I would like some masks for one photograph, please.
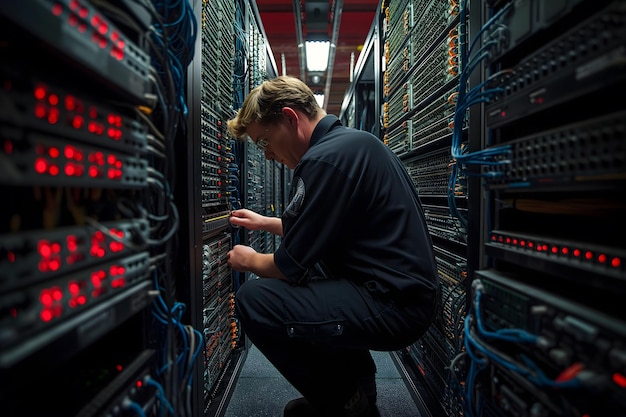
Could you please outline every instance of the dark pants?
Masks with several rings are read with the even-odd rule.
[[[437,295],[433,292],[425,292],[411,295],[403,294],[402,300],[396,300],[388,294],[383,294],[347,280],[321,279],[312,280],[302,285],[293,285],[278,279],[261,278],[246,281],[236,293],[236,313],[247,336],[288,381],[315,406],[329,415],[335,414],[356,391],[359,378],[375,375],[376,367],[369,351],[388,351],[401,349],[417,340],[427,329],[435,314]]]

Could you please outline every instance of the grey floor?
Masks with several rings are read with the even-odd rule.
[[[255,347],[251,345],[224,417],[282,417],[282,411],[284,406],[289,400],[300,397],[299,393],[290,385]],[[378,407],[382,417],[421,417],[419,412],[389,353],[385,352],[372,352],[378,370],[376,378],[378,391]]]

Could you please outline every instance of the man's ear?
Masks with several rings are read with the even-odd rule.
[[[291,108],[289,107],[283,107],[282,112],[283,116],[288,119],[290,125],[293,125],[294,121],[297,121],[298,114]]]

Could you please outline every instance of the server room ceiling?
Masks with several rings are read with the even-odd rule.
[[[326,107],[327,113],[339,115],[345,94],[350,84],[350,74],[352,58],[356,63],[377,12],[380,0],[255,0],[279,74],[285,73],[302,79],[317,93],[327,93]],[[327,84],[327,76],[325,72],[318,83],[313,83],[312,76],[306,72],[303,58],[300,54],[299,41],[303,42],[312,35],[319,38],[321,32],[327,32],[328,40],[332,41],[335,30],[336,42],[335,55],[329,59],[331,76]],[[328,22],[327,29],[320,29],[320,19]],[[335,15],[339,17],[337,24],[331,21]],[[295,18],[297,10],[301,18],[299,22]]]

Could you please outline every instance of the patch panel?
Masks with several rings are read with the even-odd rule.
[[[520,233],[516,231],[498,230],[491,230],[486,248],[491,255],[496,258],[503,258],[512,262],[519,263],[543,270],[548,270],[569,280],[574,280],[588,286],[599,288],[612,288],[617,291],[624,282],[626,251],[618,247],[599,244],[582,240],[563,239],[549,235]],[[597,277],[593,280],[586,279],[591,273]]]
[[[129,254],[144,250],[147,245],[149,231],[148,222],[143,219],[128,220],[102,223],[99,228],[92,226],[56,228],[52,230],[36,230],[0,235],[0,268],[3,272],[0,282],[0,289],[4,291],[29,285],[115,258],[123,257]]]
[[[495,85],[504,92],[497,94],[485,108],[487,116],[486,120],[488,127],[495,128],[518,119],[595,92],[617,87],[624,79],[623,63],[626,58],[624,44],[626,37],[626,11],[620,2],[613,2],[609,6],[522,59],[508,70]],[[616,98],[607,91],[603,97],[618,104]]]
[[[100,148],[77,143],[73,144],[62,139],[45,135],[35,132],[24,132],[14,129],[0,128],[1,154],[4,162],[1,168],[3,183],[9,185],[77,185],[85,187],[144,188],[147,184],[147,160]]]
[[[543,393],[549,393],[550,399],[558,399],[559,411],[565,407],[578,415],[622,415],[626,407],[624,399],[626,364],[623,360],[626,325],[618,318],[550,291],[524,282],[523,277],[489,270],[476,271],[477,282],[474,286],[474,302],[477,312],[472,318],[474,325],[469,337],[484,337],[486,345],[493,348],[492,358],[494,362],[507,369],[508,378],[524,379],[539,393],[533,392],[535,401],[542,398]],[[503,335],[503,331],[528,336],[526,343],[495,338],[489,338],[487,332]],[[509,386],[503,380],[499,387]],[[494,359],[497,353],[500,359]]]
[[[142,155],[146,153],[146,149],[148,130],[145,124],[132,116],[102,102],[88,98],[79,91],[72,91],[51,83],[32,77],[25,77],[22,69],[3,67],[0,77],[3,86],[0,90],[0,119],[7,124],[22,128],[26,128],[85,143],[92,146],[99,146],[132,154]]]
[[[88,2],[81,0],[35,0],[28,3],[11,4],[0,3],[0,15],[4,16],[50,46],[53,50],[66,56],[103,81],[115,87],[120,94],[126,95],[137,103],[147,104],[146,95],[150,90],[149,86],[150,58],[140,47],[133,42],[97,9]]]
[[[2,326],[0,337],[0,365],[11,365],[37,350],[43,348],[64,334],[78,331],[85,338],[93,338],[109,330],[119,322],[107,311],[109,304],[119,302],[131,302],[132,305],[119,307],[129,312],[135,313],[147,305],[147,289],[135,286],[148,278],[149,254],[145,252],[104,263],[21,289],[5,293],[0,296],[0,322]],[[104,325],[97,321],[99,328],[91,328],[87,320],[94,319],[93,315],[101,311],[102,317],[110,321]]]
[[[584,188],[599,182],[607,185],[611,180],[617,181],[626,179],[626,147],[623,142],[626,135],[626,112],[620,111],[615,113],[582,121],[506,142],[511,148],[510,153],[502,157],[509,161],[506,165],[486,167],[484,171],[490,175],[485,176],[489,189],[538,189],[568,186],[579,188]]]

